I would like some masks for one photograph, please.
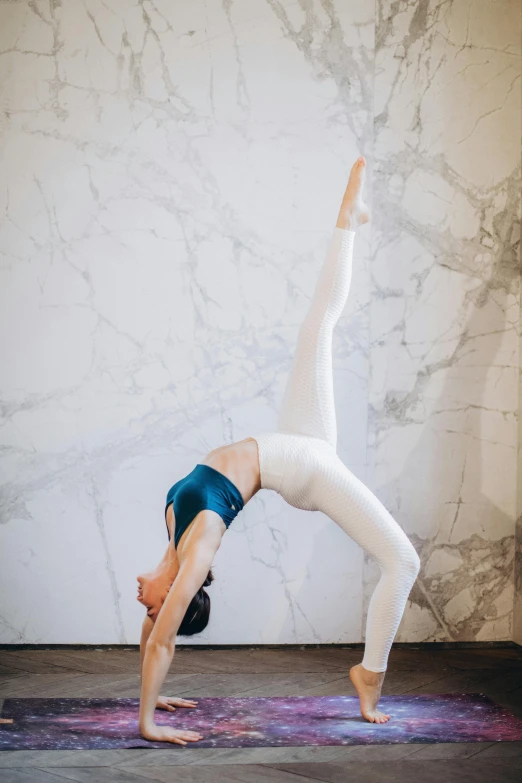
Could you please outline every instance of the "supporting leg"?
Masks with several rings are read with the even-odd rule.
[[[420,564],[418,555],[404,532],[377,497],[352,473],[332,451],[331,456],[323,458],[323,464],[313,477],[311,490],[314,506],[332,519],[376,561],[381,571],[381,576],[371,599],[367,617],[365,650],[362,664],[352,670],[351,678],[359,694],[363,716],[373,722],[385,722],[389,717],[378,711],[377,706],[389,652],[403,614],[407,598],[418,573]]]

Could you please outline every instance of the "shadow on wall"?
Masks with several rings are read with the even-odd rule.
[[[513,354],[505,347],[506,359],[499,358],[496,374],[493,369],[505,332],[514,329],[508,318],[519,290],[519,279],[517,207],[518,191],[515,180],[509,189],[507,207],[493,220],[495,246],[500,249],[483,274],[472,269],[469,275],[483,281],[464,297],[463,307],[469,302],[472,312],[450,357],[420,368],[413,389],[397,401],[392,390],[387,393],[382,415],[384,427],[375,422],[376,439],[385,439],[390,427],[422,425],[422,433],[397,479],[377,488],[377,494],[401,525],[409,518],[423,520],[415,529],[423,528],[423,534],[409,534],[421,558],[421,569],[397,636],[397,641],[458,641],[511,639],[516,483],[516,469],[510,465],[515,415],[512,411],[513,383],[518,390],[518,366],[513,365],[516,380],[506,371]],[[422,408],[423,394],[435,372],[445,372],[444,388],[423,423],[411,413]],[[444,254],[441,260],[446,267],[465,275],[469,266]],[[492,413],[491,392],[507,376],[508,390],[498,389],[498,416]],[[474,241],[468,244],[469,258],[488,250]],[[497,505],[487,491],[506,499],[507,508]],[[456,314],[447,312],[449,326]]]

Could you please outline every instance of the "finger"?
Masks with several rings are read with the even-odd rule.
[[[172,742],[175,744],[186,745],[187,743],[182,740],[181,739],[176,737],[177,738],[172,738],[171,741]]]
[[[168,705],[167,710],[171,712],[174,712],[176,708],[170,705]]]

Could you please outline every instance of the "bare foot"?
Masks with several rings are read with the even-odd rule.
[[[369,210],[362,198],[362,194],[364,187],[366,163],[365,158],[361,157],[353,164],[350,174],[349,179],[340,209],[336,225],[340,228],[354,230],[361,225],[369,221]]]
[[[352,683],[356,690],[360,700],[360,707],[362,716],[371,723],[384,723],[388,721],[390,716],[377,709],[377,705],[381,694],[381,690],[384,679],[385,672],[373,672],[366,669],[360,663],[350,669],[349,675]]]

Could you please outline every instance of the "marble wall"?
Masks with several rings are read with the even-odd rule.
[[[376,15],[374,106],[374,222],[372,235],[369,360],[370,367],[368,448],[369,482],[414,541],[423,564],[398,638],[404,640],[486,640],[511,638],[513,595],[513,537],[517,503],[518,377],[519,368],[520,108],[520,3],[480,1],[476,3],[380,3]],[[375,574],[370,568],[369,587]]]
[[[515,531],[514,589],[513,624],[512,639],[522,646],[522,327],[519,331],[520,338],[519,347],[519,397],[518,420],[518,478],[517,509]],[[519,242],[519,264],[522,264],[522,248]],[[522,296],[520,300],[521,310],[519,323],[522,324]]]
[[[517,517],[515,527],[515,570],[513,584],[515,592],[513,602],[513,640],[518,644],[522,644],[522,362],[519,371],[519,393],[518,424],[518,482],[517,505]],[[521,302],[521,319],[522,317],[522,300]],[[519,338],[522,344],[522,333]],[[520,355],[522,356],[522,352],[519,346]]]
[[[422,557],[422,568],[397,638],[408,641],[512,638],[514,528],[517,511],[520,310],[518,248],[520,213],[520,7],[514,0],[378,2],[371,0],[148,0],[20,1],[0,3],[1,160],[0,267],[1,442],[0,641],[7,643],[137,643],[144,609],[135,600],[135,575],[156,563],[167,543],[163,512],[166,490],[211,448],[273,427],[296,339],[330,235],[351,162],[361,153],[367,156],[373,221],[358,236],[352,290],[333,343],[340,454],[354,473],[369,484],[409,534]],[[216,559],[212,620],[199,643],[355,642],[363,639],[366,604],[376,578],[375,568],[330,519],[288,507],[276,494],[261,491],[229,528]]]

